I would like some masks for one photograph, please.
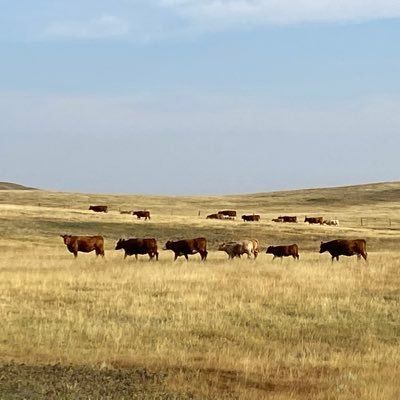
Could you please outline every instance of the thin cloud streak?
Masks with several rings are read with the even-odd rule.
[[[112,15],[103,15],[103,16],[84,21],[59,21],[51,24],[45,29],[44,36],[48,38],[63,38],[86,39],[94,39],[128,35],[130,31],[130,24],[123,19]]]

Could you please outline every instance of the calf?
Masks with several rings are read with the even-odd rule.
[[[94,206],[90,205],[92,206],[89,206],[89,210],[96,212],[102,212],[107,213],[108,209],[108,206],[98,205]]]
[[[266,251],[267,254],[273,254],[273,260],[277,257],[281,258],[283,257],[292,256],[293,258],[298,260],[299,258],[298,248],[297,244],[293,244],[291,245],[270,246],[269,246]]]

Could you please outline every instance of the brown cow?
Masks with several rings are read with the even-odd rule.
[[[325,243],[321,242],[320,249],[319,253],[323,253],[327,251],[331,254],[332,258],[332,263],[335,258],[339,262],[339,255],[347,256],[351,256],[356,255],[359,260],[362,256],[366,262],[367,258],[366,241],[365,239],[356,239],[352,240],[348,239],[337,239]]]
[[[298,248],[297,244],[293,244],[291,245],[270,246],[269,246],[266,251],[267,254],[273,254],[273,260],[277,257],[283,258],[282,257],[292,256],[293,258],[298,260],[299,258]]]
[[[308,217],[306,216],[304,221],[305,223],[308,222],[310,224],[320,224],[322,225],[324,221],[323,218],[324,217]]]
[[[96,256],[100,255],[104,257],[105,253],[104,252],[104,240],[103,236],[97,235],[99,236],[80,236],[64,235],[60,235],[63,239],[65,244],[70,252],[74,254],[75,257],[77,257],[79,251],[87,253],[94,250],[96,252]]]
[[[188,261],[188,255],[192,255],[198,253],[201,255],[201,260],[206,260],[208,253],[206,249],[207,245],[207,240],[202,237],[200,238],[190,239],[174,241],[167,241],[164,248],[166,250],[171,250],[175,253],[174,262],[180,256],[184,256]]]
[[[143,216],[145,220],[149,219],[149,220],[151,219],[150,215],[150,211],[133,211],[132,214],[137,216],[138,219],[141,219]]]
[[[107,213],[108,209],[108,206],[98,205],[92,206],[92,204],[89,208],[89,210],[96,212],[102,212]]]
[[[207,215],[206,219],[223,219],[224,217],[223,215],[218,213],[214,213],[214,214]]]
[[[256,221],[256,222],[260,221],[260,215],[256,215],[255,214],[251,215],[242,215],[242,217],[240,218],[242,218],[244,222],[249,221]]]
[[[280,216],[277,218],[283,222],[293,223],[297,223],[297,217],[295,216]]]
[[[138,258],[138,254],[148,254],[151,261],[155,257],[157,261],[159,254],[157,250],[157,244],[156,239],[152,238],[131,238],[126,240],[120,238],[116,245],[115,250],[124,249],[125,253],[124,256],[124,260],[128,256],[135,255],[136,261]]]

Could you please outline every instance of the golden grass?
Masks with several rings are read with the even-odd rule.
[[[115,212],[98,215],[78,207],[81,195],[28,192],[13,194],[8,192],[0,203],[0,249],[0,317],[3,322],[0,343],[0,362],[14,361],[31,364],[87,365],[93,368],[130,368],[139,366],[166,373],[164,383],[170,393],[197,398],[284,399],[397,399],[400,395],[400,278],[399,227],[353,225],[360,214],[371,217],[378,213],[395,221],[399,216],[399,204],[389,197],[387,204],[341,204],[322,202],[331,216],[340,215],[342,227],[274,224],[269,220],[283,209],[299,214],[306,211],[301,204],[292,206],[293,201],[302,199],[299,193],[282,197],[280,205],[266,195],[254,211],[263,214],[261,224],[246,224],[239,221],[209,221],[193,212],[196,208],[211,212],[224,204],[225,198],[209,198],[210,205],[197,198],[179,199],[155,198],[152,221],[143,222]],[[201,263],[198,255],[172,262],[173,253],[160,250],[160,262],[149,262],[147,256],[140,256],[137,263],[133,256],[123,260],[123,253],[111,250],[120,236],[148,235],[158,237],[161,246],[166,239],[179,236],[183,237],[204,235],[210,239],[210,251],[207,263]],[[300,249],[300,262],[289,259],[272,261],[271,255],[261,254],[257,260],[227,260],[226,253],[215,251],[218,241],[256,236],[264,245],[298,241]],[[366,237],[368,241],[369,263],[346,257],[332,264],[328,254],[318,254],[319,240],[337,237]],[[104,233],[106,237],[106,258],[97,260],[94,254],[80,254],[75,261],[56,234],[67,231],[76,234]],[[245,210],[252,196],[239,196],[229,205]],[[108,196],[107,204],[129,203],[132,198]]]

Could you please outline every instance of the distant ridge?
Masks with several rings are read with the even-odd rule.
[[[35,188],[29,187],[14,183],[8,182],[0,182],[0,190],[38,190]]]

